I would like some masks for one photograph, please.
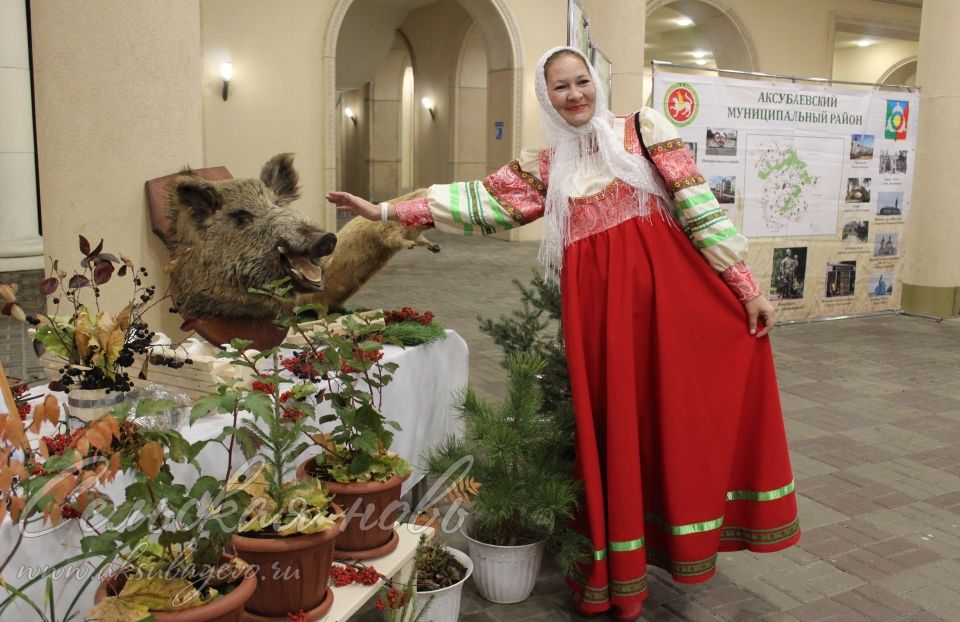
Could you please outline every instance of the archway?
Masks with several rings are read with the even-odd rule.
[[[733,69],[747,71],[755,71],[758,65],[755,47],[746,28],[734,11],[723,0],[654,0],[647,5],[647,24],[662,9],[670,9],[689,19],[690,23],[680,27],[697,31],[707,42],[713,66],[724,69]],[[693,56],[693,50],[670,50],[668,40],[666,52],[672,53],[681,52],[689,54],[687,64],[694,64],[697,58]],[[708,58],[705,67],[711,64]]]
[[[900,85],[915,86],[917,73],[918,61],[918,56],[912,56],[903,59],[895,63],[882,74],[878,81],[880,84],[893,85]]]
[[[488,70],[487,81],[488,94],[487,119],[503,120],[503,139],[487,149],[487,162],[501,163],[510,159],[519,147],[521,110],[522,48],[517,25],[502,0],[457,0],[481,32],[486,45]],[[334,9],[326,33],[323,61],[325,80],[322,102],[324,117],[325,190],[333,189],[337,182],[337,124],[342,116],[342,111],[338,114],[338,87],[345,83],[338,78],[337,60],[340,37],[343,29],[355,19],[363,23],[364,35],[361,40],[368,44],[362,51],[367,62],[379,53],[379,59],[373,67],[367,66],[371,77],[388,53],[395,32],[411,13],[429,4],[432,0],[397,0],[376,3],[376,16],[351,14],[352,0],[340,0]],[[417,142],[421,142],[426,111],[417,110]],[[414,172],[414,185],[433,182],[420,166],[420,173]],[[334,207],[326,206],[325,221],[333,224],[336,220]],[[436,180],[446,179],[449,173],[448,166],[443,166]],[[448,117],[433,127],[447,132]],[[449,106],[444,110],[437,109],[434,114],[439,120],[442,114],[450,114]],[[416,76],[418,66],[414,44],[412,64]],[[353,78],[363,78],[365,71],[352,71]],[[443,97],[449,98],[449,90],[444,88]],[[424,96],[418,87],[417,100]],[[427,170],[434,171],[437,167],[428,165]],[[443,149],[450,149],[448,140]],[[445,157],[445,165],[451,160]]]

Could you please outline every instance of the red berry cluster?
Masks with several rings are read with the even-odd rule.
[[[31,411],[31,406],[26,402],[21,402],[19,398],[23,396],[28,392],[29,388],[26,384],[13,389],[12,391],[21,421],[24,421]]]
[[[305,613],[302,609],[297,613],[295,614],[291,612],[287,612],[288,622],[309,622]]]
[[[61,507],[61,514],[62,518],[67,519],[81,518],[82,513],[72,506],[66,504]]]
[[[313,368],[313,362],[321,363],[325,362],[325,356],[323,352],[319,352],[315,354],[307,352],[301,352],[294,356],[283,358],[280,363],[285,369],[301,379],[316,379],[321,375]]]
[[[282,418],[292,421],[298,421],[304,417],[305,413],[299,407],[282,407]],[[279,400],[280,404],[284,404],[290,400],[293,396],[292,391],[287,391],[280,395]]]
[[[269,383],[258,380],[254,380],[251,384],[252,391],[257,391],[269,395],[273,393],[273,385]]]
[[[408,600],[408,595],[394,586],[385,594],[386,602],[379,597],[376,602],[376,608],[381,611],[388,610],[395,610],[403,608],[406,604]]]
[[[364,585],[374,585],[380,580],[381,576],[379,572],[372,566],[365,566],[358,568],[354,566],[335,564],[331,566],[330,576],[336,587],[342,587],[354,583],[358,583]]]
[[[426,311],[422,314],[415,310],[409,307],[404,307],[398,311],[386,311],[385,316],[386,324],[391,324],[408,321],[416,321],[425,326],[431,324],[434,319],[434,315],[431,311]]]
[[[83,428],[74,431],[70,436],[59,433],[51,437],[47,436],[41,437],[41,441],[45,444],[49,455],[62,455],[66,448],[70,447],[76,438],[83,433]]]

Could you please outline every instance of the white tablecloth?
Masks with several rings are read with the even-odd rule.
[[[456,392],[466,386],[468,379],[468,349],[463,339],[454,331],[448,331],[446,340],[407,349],[391,346],[384,347],[384,362],[394,362],[399,365],[392,382],[384,388],[382,411],[387,418],[397,421],[403,429],[395,435],[391,449],[415,465],[414,474],[404,483],[404,492],[422,478],[423,474],[417,467],[421,455],[425,449],[460,431],[461,425],[452,406]],[[30,574],[80,553],[79,541],[85,535],[75,521],[68,521],[52,532],[26,538],[3,574],[3,579],[15,586],[25,583]],[[73,576],[60,576],[54,580],[58,616],[64,610],[83,582],[76,574],[85,571],[89,574],[93,566],[87,561],[72,569]],[[187,440],[194,441],[216,437],[232,419],[226,415],[211,415],[182,431]],[[217,477],[225,476],[227,456],[221,447],[211,444],[197,457],[203,471]],[[5,558],[16,542],[19,530],[7,517],[0,525],[0,559]],[[25,605],[18,605],[0,614],[0,619],[15,621],[36,619],[36,614]],[[193,468],[185,465],[175,465],[174,473],[178,480],[188,484],[198,476]],[[81,615],[92,606],[93,590],[92,586],[81,596],[79,610]],[[118,481],[107,487],[108,494],[118,503],[122,500],[123,483]],[[42,583],[28,592],[38,602],[42,602]],[[4,590],[0,589],[0,600],[6,597]],[[6,411],[0,399],[0,413]],[[304,453],[304,458],[317,452]]]

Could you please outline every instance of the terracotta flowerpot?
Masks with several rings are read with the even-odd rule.
[[[394,523],[401,511],[400,496],[402,483],[411,475],[395,476],[384,482],[343,483],[321,480],[336,502],[346,514],[342,531],[336,542],[335,559],[370,559],[386,555],[395,550],[399,542],[399,538],[394,528]],[[316,462],[311,459],[298,466],[297,478],[303,480],[314,478],[312,467]]]
[[[278,536],[253,537],[236,534],[232,536],[232,543],[241,558],[259,569],[257,590],[247,603],[247,621],[276,620],[287,622],[287,613],[305,611],[308,620],[316,620],[326,614],[333,602],[333,593],[328,587],[328,579],[333,557],[334,545],[342,527],[342,520],[338,520],[335,527],[320,533],[282,537]]]
[[[252,573],[247,573],[237,587],[210,603],[201,606],[180,611],[158,612],[151,612],[155,622],[242,622],[244,618],[244,607],[247,601],[253,594],[257,587],[257,577]],[[116,595],[121,591],[127,580],[127,575],[113,575],[103,580],[96,591],[94,597],[95,604],[100,602],[108,596]]]

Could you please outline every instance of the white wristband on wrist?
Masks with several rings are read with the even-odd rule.
[[[389,214],[389,210],[390,204],[387,202],[381,202],[379,205],[381,209],[381,221],[388,222]]]

